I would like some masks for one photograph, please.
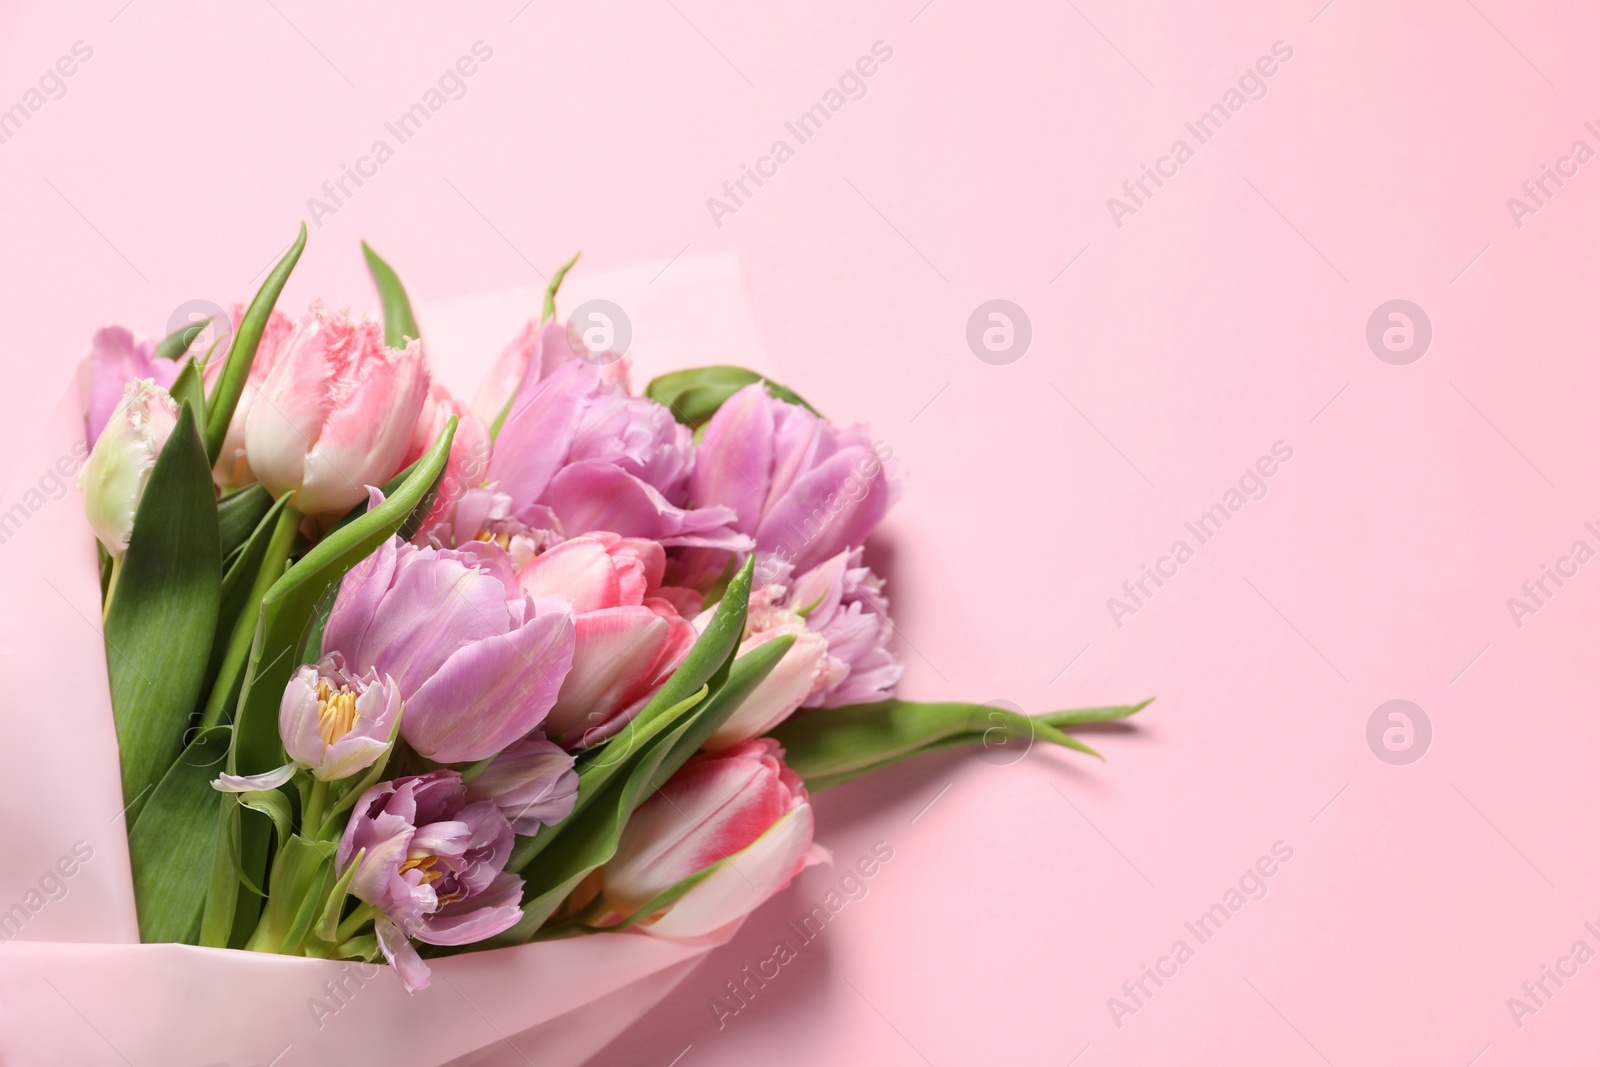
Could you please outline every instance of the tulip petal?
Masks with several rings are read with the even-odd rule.
[[[392,921],[381,915],[376,918],[374,925],[378,941],[384,955],[395,971],[407,993],[412,993],[428,988],[431,983],[431,969],[422,959],[403,931]]]
[[[790,811],[747,848],[727,858],[725,863],[676,902],[659,919],[641,925],[639,929],[659,937],[677,939],[702,937],[748,914],[786,886],[811,858],[813,815],[808,802]]]
[[[867,447],[848,447],[799,477],[765,517],[755,535],[763,550],[786,548],[796,571],[806,571],[842,551],[862,543],[886,513],[890,502],[890,486],[874,453]]]
[[[238,793],[276,789],[289,781],[298,769],[293,762],[273,770],[253,775],[242,776],[228,773],[223,773],[211,783],[213,789],[222,792]]]
[[[522,918],[521,901],[524,879],[514,874],[502,872],[481,892],[462,901],[443,907],[426,918],[414,932],[417,939],[430,944],[445,946],[466,944],[492,937],[516,924]]]
[[[538,726],[554,703],[572,664],[575,631],[570,615],[546,611],[507,635],[492,635],[459,648],[407,700],[401,728],[406,741],[421,754],[442,764],[473,761],[491,756]]]
[[[774,445],[774,419],[772,403],[762,383],[756,382],[742,388],[727,400],[707,424],[691,479],[692,499],[699,503],[727,505],[736,512],[736,529],[752,531],[759,526],[769,491]]]
[[[752,541],[729,526],[737,516],[731,508],[719,505],[686,510],[670,503],[657,489],[606,460],[587,460],[566,466],[551,482],[545,498],[569,534],[597,530],[612,531],[625,537],[650,539],[670,548],[676,546],[715,548],[738,552],[749,550]]]

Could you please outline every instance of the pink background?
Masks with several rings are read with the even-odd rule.
[[[1036,749],[1010,767],[971,756],[939,756],[818,797],[820,835],[840,864],[807,872],[596,1063],[667,1063],[1545,1064],[1591,1057],[1600,967],[1591,961],[1519,1026],[1506,1002],[1600,923],[1593,649],[1600,583],[1586,566],[1518,628],[1506,602],[1600,523],[1591,328],[1600,183],[1591,163],[1518,227],[1505,203],[1600,120],[1592,51],[1600,19],[1583,5],[1477,0],[1305,3],[988,5],[956,0],[738,8],[695,0],[608,4],[507,0],[446,17],[436,5],[99,1],[0,7],[0,107],[10,106],[80,39],[94,54],[0,151],[5,227],[0,303],[9,337],[0,407],[1,507],[42,472],[15,468],[98,325],[119,321],[156,335],[185,301],[245,299],[319,191],[480,39],[494,55],[336,214],[323,219],[283,301],[372,304],[356,241],[372,239],[442,325],[471,293],[529,285],[580,247],[592,277],[627,268],[635,296],[737,262],[749,317],[718,308],[635,315],[638,377],[688,362],[739,360],[771,372],[838,419],[869,421],[909,471],[912,486],[873,549],[891,579],[910,698],[1004,699],[1030,711],[1159,695],[1136,731],[1095,735],[1108,764]],[[1279,440],[1295,453],[1252,502],[1119,629],[1105,604]],[[895,858],[720,1031],[709,1004],[879,840]],[[881,39],[894,57],[735,214],[714,224],[706,202]],[[1280,39],[1294,50],[1254,99],[1118,229],[1105,201],[1158,156]],[[1426,309],[1434,339],[1420,362],[1393,367],[1366,346],[1368,315],[1396,297]],[[1026,309],[1033,345],[1004,367],[979,361],[964,340],[972,309],[997,297]],[[1368,716],[1396,697],[1424,708],[1434,737],[1421,761],[1393,767],[1367,747]],[[1184,930],[1279,840],[1294,854],[1208,945]],[[1196,954],[1118,1028],[1106,1002],[1183,937]],[[470,352],[443,373],[470,391]]]

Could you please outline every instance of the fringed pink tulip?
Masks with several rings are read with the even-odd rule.
[[[573,663],[574,633],[571,615],[559,604],[536,605],[519,587],[508,557],[495,545],[476,543],[458,551],[419,547],[392,539],[352,569],[344,579],[325,628],[323,649],[341,654],[352,671],[393,677],[405,702],[400,734],[416,752],[439,763],[470,762],[490,757],[539,726],[552,707]]]
[[[632,718],[682,659],[698,635],[678,606],[698,608],[697,597],[688,591],[661,588],[666,556],[658,543],[599,531],[566,541],[533,559],[517,576],[521,587],[532,598],[564,598],[575,612],[576,644],[571,670],[543,727],[551,739],[570,749],[592,745],[616,732]]]
[[[349,892],[376,909],[374,924],[379,945],[409,993],[428,987],[431,973],[410,939],[436,945],[464,945],[494,936],[515,924],[521,917],[522,878],[503,871],[515,839],[512,827],[492,801],[470,802],[458,772],[441,770],[378,784],[365,792],[354,805],[335,859],[339,874],[356,865]]]
[[[760,557],[758,579],[783,582],[788,574],[807,571],[840,552],[861,545],[898,495],[901,484],[889,475],[864,426],[839,429],[805,409],[772,397],[761,383],[751,383],[729,398],[706,425],[691,481],[690,499],[697,507],[726,506],[736,513],[735,529],[754,537]]]
[[[639,929],[664,938],[694,938],[708,934],[744,916],[787,885],[800,870],[821,855],[812,845],[813,814],[804,785],[783,763],[781,746],[769,738],[758,738],[717,753],[702,754],[689,761],[629,818],[615,855],[600,871],[600,893],[612,919],[632,915],[661,893],[711,866],[721,866],[661,913],[642,919]]]
[[[257,481],[250,464],[246,446],[245,429],[249,412],[259,391],[280,361],[288,341],[295,334],[296,322],[288,315],[275,310],[270,315],[259,342],[245,386],[240,395],[213,470],[214,481],[225,490],[241,487]],[[220,350],[212,354],[205,372],[207,387],[214,385],[225,363],[226,352]],[[235,303],[230,309],[231,337],[236,337],[245,309],[243,304]],[[206,353],[198,352],[197,359]]]
[[[275,496],[292,492],[291,506],[308,515],[339,514],[365,499],[367,486],[381,485],[400,469],[426,398],[429,380],[419,342],[413,341],[402,351],[386,348],[381,325],[327,311],[315,302],[287,341],[285,351],[256,394],[245,422],[245,443],[250,467],[261,484]]]

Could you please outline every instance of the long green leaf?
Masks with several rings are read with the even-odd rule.
[[[243,673],[236,671],[226,678],[219,677],[229,643],[249,602],[249,595],[265,559],[281,514],[290,495],[286,493],[270,507],[251,536],[228,561],[223,577],[216,633],[208,663],[206,689],[221,684],[225,689],[219,701],[224,708],[233,705]]]
[[[1023,734],[1097,756],[1094,750],[1061,731],[1059,727],[1122,719],[1139,711],[1150,702],[1050,713],[1032,718],[989,705],[966,703],[919,703],[892,700],[871,704],[849,706],[798,715],[775,728],[770,734],[785,748],[787,764],[813,789],[821,789],[919,754],[963,744],[983,744],[985,737],[1001,730],[1008,741]]]
[[[258,483],[253,484],[222,497],[218,503],[219,523],[222,545],[222,554],[225,561],[235,554],[258,528],[274,502],[270,493]]]
[[[104,629],[112,703],[121,756],[123,788],[130,822],[136,819],[147,792],[156,786],[182,750],[190,713],[199,697],[215,630],[221,583],[220,545],[214,491],[193,408],[184,403],[177,423],[155,464],[137,511],[130,542],[116,581]]]
[[[197,732],[147,800],[129,832],[129,848],[141,941],[196,943],[213,863],[216,842],[216,793],[209,785],[226,757],[230,728],[221,726]]]
[[[277,300],[304,248],[307,236],[306,226],[302,222],[297,238],[267,278],[247,309],[234,336],[219,378],[209,399],[205,433],[206,453],[213,464],[220,454],[227,430],[246,383],[261,338]]]
[[[692,757],[737,710],[755,689],[776,667],[795,640],[794,635],[783,635],[762,643],[747,653],[733,660],[726,679],[713,693],[703,708],[697,709],[690,727],[664,762],[662,770],[651,784],[652,791],[662,785],[668,777]]]
[[[711,418],[725,401],[741,388],[758,381],[763,382],[768,392],[776,398],[805,408],[820,417],[820,413],[794,391],[746,368],[729,365],[716,365],[667,373],[652,380],[645,389],[645,396],[668,407],[679,422],[697,429]]]
[[[379,294],[385,330],[385,342],[390,348],[404,349],[409,339],[420,339],[420,333],[409,298],[396,272],[363,240],[362,247],[368,268]]]

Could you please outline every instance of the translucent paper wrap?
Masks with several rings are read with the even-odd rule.
[[[0,863],[0,1064],[10,1067],[121,1065],[172,1067],[321,1064],[492,1067],[532,1062],[547,1067],[580,1064],[662,999],[710,949],[732,937],[733,927],[698,942],[671,942],[636,933],[598,935],[433,960],[433,987],[408,997],[388,967],[175,945],[139,945],[106,664],[95,546],[74,482],[84,454],[82,409],[74,387],[56,405],[33,448],[17,462],[0,507],[0,723],[5,755],[0,794],[5,862]],[[672,267],[681,277],[649,288],[650,270],[597,276],[591,281],[632,311],[636,345],[649,323],[663,336],[693,337],[682,308],[695,307],[719,324],[716,349],[650,359],[651,374],[693,358],[750,356],[752,332],[733,268],[725,260],[687,260]],[[422,310],[424,332],[437,321],[441,340],[429,355],[452,384],[474,382],[535,306],[531,289]]]

